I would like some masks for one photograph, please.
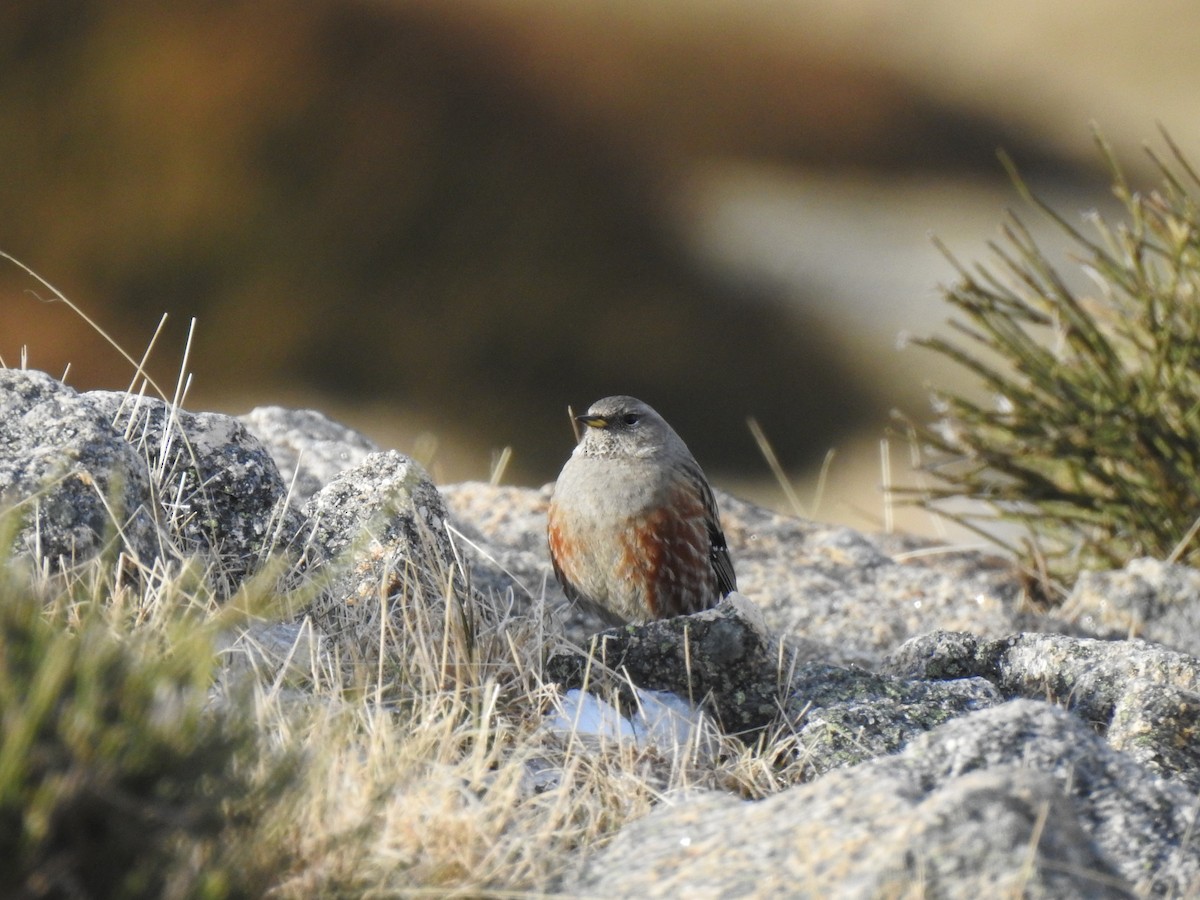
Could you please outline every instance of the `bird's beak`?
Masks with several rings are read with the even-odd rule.
[[[584,414],[586,415],[575,416],[575,421],[587,427],[594,428],[603,428],[608,426],[608,420],[605,416]]]

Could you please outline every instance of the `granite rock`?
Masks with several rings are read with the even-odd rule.
[[[272,455],[287,486],[289,502],[299,510],[318,491],[340,473],[362,462],[370,454],[381,449],[367,437],[328,418],[318,411],[289,409],[277,406],[256,407],[238,418],[253,435],[259,439]]]
[[[902,753],[839,769],[755,803],[716,796],[662,807],[622,829],[612,843],[589,859],[569,890],[604,896],[761,896],[840,897],[931,896],[1128,897],[1146,895],[1184,896],[1200,887],[1200,837],[1193,828],[1194,795],[1181,786],[1160,780],[1108,745],[1073,714],[1043,702],[1016,700],[954,719],[915,739]]]
[[[1186,566],[1147,558],[1134,559],[1120,569],[1100,572],[1086,571],[1079,575],[1063,608],[1063,615],[1090,632],[1128,638],[1142,637],[1193,654],[1200,653],[1200,571]]]
[[[609,629],[596,635],[584,653],[578,650],[559,652],[546,663],[545,677],[566,689],[580,688],[623,696],[625,709],[635,706],[629,685],[653,691],[668,691],[684,699],[703,703],[726,732],[753,735],[776,719],[781,675],[779,652],[754,606],[735,592],[713,609],[695,615]]]
[[[1127,752],[1153,772],[1200,789],[1200,659],[1142,641],[1105,641],[1050,634],[1021,634],[993,641],[979,641],[970,634],[937,632],[907,641],[890,659],[884,669],[900,677],[932,679],[936,684],[947,678],[980,677],[992,683],[1006,697],[1045,698],[1062,705],[1103,733],[1114,748]]]
[[[1117,572],[1084,574],[1060,610],[1033,596],[1017,569],[997,557],[940,547],[899,535],[871,535],[779,515],[718,494],[741,590],[715,609],[690,617],[607,630],[567,603],[552,575],[544,537],[548,490],[459,484],[438,490],[419,465],[311,412],[259,409],[241,421],[119,393],[80,394],[41,373],[0,369],[0,499],[12,511],[17,551],[54,567],[115,550],[139,566],[192,556],[205,560],[221,594],[238,587],[273,551],[284,554],[311,617],[258,623],[227,640],[228,672],[277,680],[300,692],[311,673],[374,655],[395,677],[471,678],[481,640],[505,641],[510,626],[545,638],[529,670],[567,691],[571,709],[596,710],[597,730],[613,736],[577,750],[600,755],[626,739],[671,771],[670,745],[699,725],[714,738],[687,765],[719,766],[731,743],[708,723],[745,739],[745,754],[773,737],[773,784],[786,786],[757,803],[722,790],[664,791],[655,810],[585,857],[563,890],[615,896],[1096,896],[1191,896],[1200,891],[1200,832],[1196,820],[1200,774],[1200,661],[1196,657],[1200,572],[1178,565],[1138,559]],[[648,698],[675,717],[661,731],[611,718]],[[564,708],[545,727],[547,740],[568,741]],[[549,757],[538,761],[537,785],[562,784]],[[433,650],[446,654],[442,666],[404,666]],[[289,507],[281,466],[295,486]]]
[[[25,555],[57,569],[107,552],[122,553],[147,565],[153,564],[169,540],[159,525],[161,511],[153,499],[151,474],[145,457],[115,431],[107,415],[87,398],[44,373],[32,370],[0,369],[0,510],[12,510],[16,517],[16,547]]]
[[[300,516],[285,504],[286,489],[275,462],[261,442],[236,418],[214,413],[192,413],[155,398],[109,391],[92,391],[83,397],[106,416],[114,428],[147,462],[155,481],[161,512],[179,555],[201,555],[210,562],[210,578],[222,596],[228,596],[274,552],[294,542],[300,530]]]
[[[367,656],[381,652],[382,645],[400,641],[387,652],[402,652],[410,632],[439,633],[448,609],[463,617],[470,633],[482,625],[479,616],[491,617],[492,608],[466,589],[463,571],[454,555],[442,496],[419,464],[395,450],[369,454],[361,463],[340,473],[308,500],[303,511],[309,523],[305,551],[308,574],[320,588],[311,610],[318,624],[331,636],[347,640]],[[422,629],[412,628],[412,616],[423,617]]]

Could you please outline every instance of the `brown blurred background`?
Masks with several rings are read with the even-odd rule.
[[[1069,214],[1108,203],[1107,181],[1090,136],[1095,121],[1139,178],[1149,177],[1140,146],[1163,123],[1186,150],[1200,149],[1195,93],[1200,6],[1101,0],[1087,3],[836,0],[748,4],[727,0],[493,0],[124,3],[49,2],[0,6],[0,248],[38,271],[139,357],[164,311],[171,315],[149,369],[173,387],[189,319],[197,319],[188,407],[236,412],[267,403],[312,406],[427,461],[440,481],[487,476],[496,450],[514,448],[506,481],[536,485],[553,478],[571,445],[564,409],[615,392],[638,394],[668,415],[718,484],[780,504],[745,419],[756,415],[807,501],[826,450],[838,448],[819,518],[881,525],[879,446],[891,407],[923,414],[927,384],[955,377],[922,351],[896,349],[900,332],[929,333],[949,315],[935,288],[952,274],[928,239],[935,232],[965,260],[979,259],[1015,197],[995,156],[1005,147],[1034,186]],[[62,374],[79,389],[127,386],[132,368],[88,326],[15,266],[0,262],[0,358]],[[893,469],[903,471],[908,450],[893,445]]]

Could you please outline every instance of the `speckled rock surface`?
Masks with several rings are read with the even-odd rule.
[[[1192,654],[1200,653],[1200,571],[1181,565],[1143,558],[1130,561],[1124,568],[1112,571],[1081,573],[1063,609],[1063,615],[1091,632],[1119,637],[1138,637],[1158,642]]]
[[[114,544],[147,565],[160,557],[204,556],[208,576],[221,595],[228,595],[277,548],[295,539],[300,518],[283,506],[284,487],[272,457],[236,419],[212,413],[192,414],[155,399],[114,392],[80,393],[37,371],[0,370],[0,488],[5,506],[16,506],[25,523],[18,538],[29,552],[47,559],[86,557]]]
[[[361,434],[328,418],[318,411],[289,409],[277,406],[256,407],[238,418],[266,447],[273,457],[288,488],[289,503],[299,509],[321,488],[342,472],[360,463],[370,454],[380,449],[373,441]]]
[[[961,552],[782,516],[722,494],[722,514],[737,573],[739,588],[761,606],[769,625],[781,633],[801,635],[833,649],[843,660],[869,665],[909,637],[937,628],[970,630],[977,635],[997,636],[1026,629],[1032,620],[1024,611],[1023,584],[1018,572],[1002,560],[982,554]]]
[[[213,562],[210,576],[222,594],[228,595],[274,551],[292,542],[300,529],[300,516],[284,504],[286,489],[274,460],[258,439],[236,418],[214,413],[190,413],[157,399],[118,392],[94,391],[82,396],[109,419],[119,434],[147,461],[156,482],[163,516],[178,552],[187,555],[202,553]]]
[[[799,665],[788,680],[783,709],[796,740],[794,755],[808,778],[900,750],[914,738],[958,716],[999,704],[1003,699],[998,689],[981,677],[941,681],[915,681],[868,672],[855,667],[845,668],[810,662]]]
[[[1122,750],[1157,774],[1177,779],[1197,790],[1200,784],[1200,659],[1141,641],[1099,641],[1059,635],[1025,634],[988,642],[979,641],[969,634],[939,632],[914,639],[898,649],[884,668],[898,676],[934,679],[980,677],[988,680],[1006,697],[1044,698],[1062,704],[1103,733],[1112,747]]]
[[[86,398],[43,372],[0,368],[0,509],[12,509],[21,522],[16,535],[18,549],[28,556],[49,561],[53,567],[92,557],[102,552],[120,551],[152,564],[166,540],[160,540],[159,510],[151,495],[152,478],[145,458],[117,434],[104,412]]]
[[[1194,796],[1180,785],[1160,780],[1108,745],[1074,715],[1045,703],[1021,699],[959,717],[919,737],[901,753],[832,772],[757,803],[716,797],[664,807],[625,827],[612,843],[590,859],[570,890],[596,896],[715,897],[744,896],[871,897],[903,896],[919,887],[919,897],[1128,897],[1139,895],[1187,896],[1200,886],[1200,836],[1194,832]]]
[[[669,691],[683,698],[700,700],[729,733],[746,733],[765,728],[777,716],[781,674],[777,649],[754,606],[734,593],[715,608],[696,615],[610,629],[596,636],[590,659],[577,652],[563,652],[548,660],[544,675],[567,689],[587,686],[589,690],[626,692],[629,682],[653,691]],[[626,697],[624,706],[631,709],[632,701]]]
[[[406,632],[405,615],[432,615],[433,634],[447,599],[462,593],[461,577],[446,526],[447,514],[440,494],[420,464],[395,450],[369,454],[361,463],[339,474],[311,498],[303,510],[308,522],[306,552],[310,573],[323,586],[312,611],[321,627],[336,635],[353,634],[364,651],[370,651],[381,634],[380,617],[386,613],[399,634]]]

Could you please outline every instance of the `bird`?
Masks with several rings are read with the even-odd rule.
[[[611,625],[637,624],[701,611],[712,607],[737,588],[734,569],[710,485],[688,447],[666,420],[647,404],[630,396],[611,396],[597,401],[575,420],[584,431],[555,484],[548,509],[548,541],[553,570],[568,599],[595,612]]]

